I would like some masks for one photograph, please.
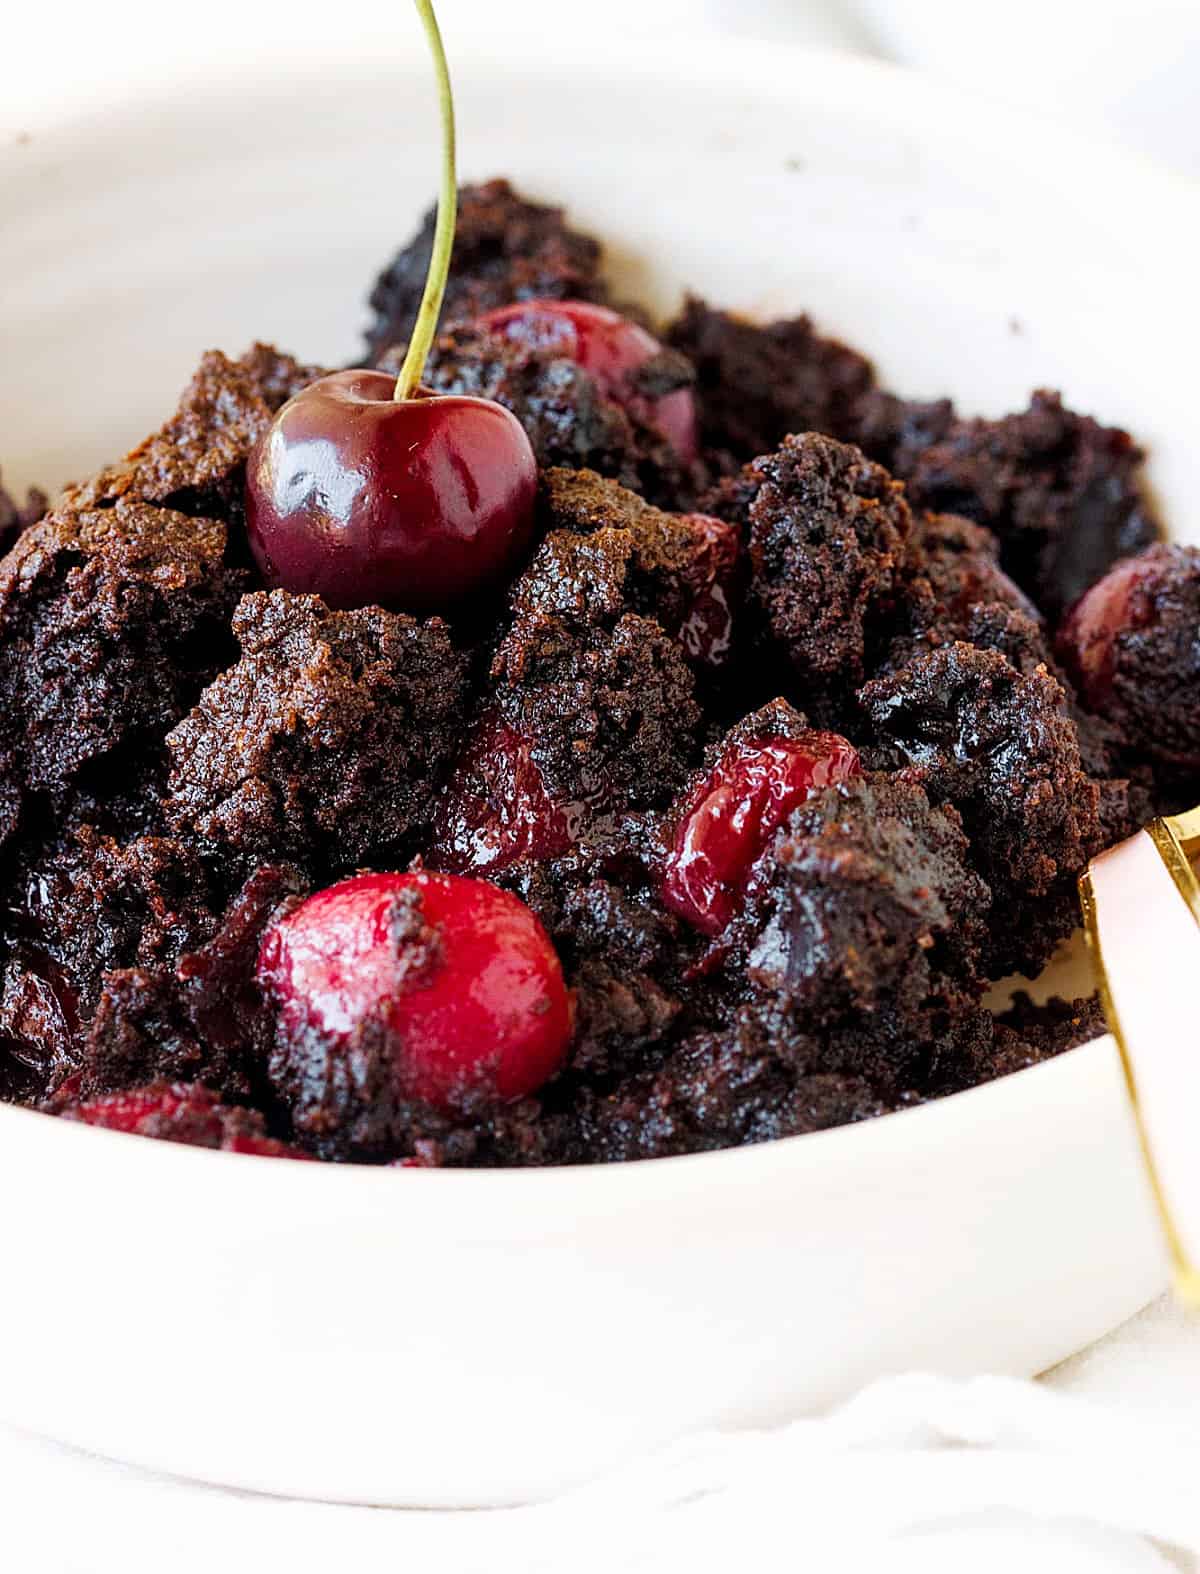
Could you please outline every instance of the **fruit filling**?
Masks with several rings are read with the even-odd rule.
[[[790,814],[816,792],[862,774],[858,752],[846,739],[830,733],[810,731],[793,738],[756,738],[730,746],[697,786],[682,809],[662,881],[663,903],[696,928],[713,936],[721,931],[735,912],[755,862]]]

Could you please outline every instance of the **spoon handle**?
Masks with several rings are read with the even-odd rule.
[[[1148,1176],[1171,1258],[1177,1294],[1200,1306],[1200,883],[1190,860],[1200,854],[1200,812],[1200,808],[1156,820],[1133,837],[1093,859],[1079,883],[1085,928],[1096,970],[1102,1004],[1121,1056]]]

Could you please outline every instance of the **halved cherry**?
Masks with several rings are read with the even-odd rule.
[[[701,932],[716,936],[726,927],[750,878],[752,867],[791,812],[822,788],[861,774],[859,754],[847,740],[830,732],[808,731],[796,737],[761,737],[728,745],[707,777],[696,786],[683,807],[662,875],[661,892],[664,903]]]

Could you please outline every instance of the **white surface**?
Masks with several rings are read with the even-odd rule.
[[[867,1569],[903,1574],[1147,1574],[1196,1569],[1200,1541],[1200,1430],[1194,1400],[1200,1378],[1200,1348],[1195,1327],[1164,1302],[1091,1353],[1053,1375],[1042,1388],[995,1378],[956,1383],[920,1376],[891,1379],[861,1394],[843,1413],[769,1434],[701,1435],[648,1458],[637,1458],[593,1486],[542,1507],[466,1514],[359,1509],[258,1498],[149,1476],[25,1436],[0,1431],[0,1481],[20,1482],[4,1504],[5,1549],[16,1568],[62,1574],[210,1574],[213,1569],[287,1568],[289,1574],[327,1574],[328,1570],[435,1568],[450,1574],[613,1574],[729,1574],[858,1574]]]
[[[873,1378],[913,1367],[1031,1375],[1095,1338],[1145,1302],[1164,1281],[1113,1056],[1104,1045],[955,1100],[858,1127],[716,1156],[590,1170],[488,1174],[323,1169],[157,1145],[0,1109],[0,1190],[36,1195],[39,1206],[0,1217],[0,1257],[24,1289],[0,1302],[0,1349],[49,1348],[55,1359],[6,1369],[0,1417],[113,1456],[211,1480],[326,1498],[439,1506],[520,1501],[544,1495],[696,1428],[774,1423],[839,1400]],[[76,1339],[81,1301],[88,1302],[86,1341]]]
[[[847,0],[846,7],[875,45],[891,58],[1100,135],[1114,137],[1192,176],[1200,176],[1200,115],[1196,93],[1200,77],[1200,7],[1195,0],[950,0]]]
[[[321,0],[206,0],[202,15],[144,0],[109,0],[103,7],[69,0],[57,7],[9,7],[4,19],[5,89],[0,98],[0,127],[16,132],[58,122],[65,106],[111,105],[197,67],[237,74],[301,55],[315,61],[352,54],[381,63],[410,54],[417,27],[409,0],[362,0],[336,14]],[[601,11],[551,0],[438,0],[437,11],[452,64],[468,51],[511,62],[551,49],[572,66],[584,65],[592,47],[619,47],[631,58],[668,59],[675,40],[704,34],[763,38],[808,46],[871,49],[871,28],[837,0],[612,0],[606,0]]]
[[[287,1553],[279,1559],[294,1569],[390,1559],[398,1565],[420,1551],[437,1558],[440,1567],[536,1567],[523,1550],[536,1539],[525,1518],[413,1516],[275,1503],[154,1481],[42,1445],[0,1435],[0,1500],[5,1502],[6,1546],[23,1548],[22,1569],[42,1571],[152,1567],[211,1568],[219,1557],[228,1562],[230,1548],[246,1537],[252,1547]],[[1086,1365],[1069,1368],[1062,1379],[1069,1386],[1109,1394],[1127,1408],[1151,1392],[1157,1379],[1165,1398],[1195,1389],[1195,1342],[1187,1329],[1176,1332],[1175,1321],[1158,1317],[1110,1344],[1111,1356],[1099,1355]],[[610,1505],[603,1515],[591,1517],[585,1538],[592,1545],[623,1532],[623,1566],[634,1567],[629,1543],[634,1522],[630,1510],[618,1511]],[[669,1553],[652,1566],[700,1567],[702,1548],[713,1541],[714,1517],[706,1516],[690,1542],[671,1542],[679,1562]],[[159,373],[180,380],[184,346],[173,343],[170,321],[160,313],[153,318],[165,341],[160,349],[157,332],[153,350]],[[1021,1535],[1022,1560],[1026,1567],[1072,1567],[1060,1560],[1052,1561],[1047,1542],[1037,1544],[1048,1560],[1043,1564],[1025,1555],[1033,1532],[1027,1521],[995,1528],[974,1524],[958,1529],[994,1529],[993,1548],[1014,1532]],[[1001,375],[1019,382],[1022,370],[1008,359],[1015,346],[1004,346],[997,325],[976,320],[973,327],[983,330],[983,354],[997,357]],[[18,83],[7,85],[3,112],[11,116],[30,100],[30,73],[17,72]],[[906,386],[917,393],[920,375],[932,380],[937,374],[937,353],[916,355]],[[792,303],[823,304],[804,268],[796,265]],[[1142,388],[1136,388],[1121,410],[1107,402],[1104,413],[1122,416],[1146,431],[1140,415]],[[824,1495],[822,1471],[809,1460],[804,1466],[805,1497],[819,1501]],[[51,121],[61,115],[62,101],[39,90],[38,111]],[[846,1512],[848,1527],[869,1517],[860,1492],[855,1491]],[[1040,378],[1058,375],[1050,362],[1049,341],[1036,343]],[[384,248],[393,241],[397,228],[389,215],[380,217],[377,245]],[[845,303],[846,330],[872,345],[850,303]],[[579,1561],[575,1533],[564,1520],[551,1520],[560,1550],[569,1533]],[[144,61],[150,46],[123,36],[120,50]],[[72,439],[88,436],[79,424],[82,402],[70,415],[75,424],[66,428]],[[1031,1151],[1028,1129],[1014,1120],[1012,1129],[1021,1131],[1017,1146],[1023,1154]],[[731,1513],[729,1525],[738,1527],[743,1545],[748,1531],[746,1515]],[[923,1545],[932,1555],[920,1565],[927,1569],[940,1567],[934,1542],[927,1539]],[[898,377],[905,368],[899,360],[900,343],[892,343],[891,368]],[[781,1531],[775,1542],[790,1550],[794,1529],[789,1520],[787,1536]],[[1137,1459],[1149,1458],[1141,1437],[1130,1440]],[[972,1568],[987,1567],[976,1544],[972,1542]],[[1110,1243],[1114,1269],[1120,1261],[1120,1241],[1115,1236]],[[89,226],[79,226],[93,247],[103,241]],[[1110,1564],[1130,1568],[1161,1566],[1144,1560]],[[712,156],[707,122],[699,154]],[[1027,1305],[1013,1310],[1014,1319],[1039,1315]],[[159,389],[153,390],[156,408],[145,412],[144,426],[156,419]],[[104,325],[85,320],[80,325],[90,333],[103,333]],[[55,171],[42,170],[43,184],[54,190]],[[1072,365],[1069,351],[1060,347],[1058,365]],[[933,280],[922,283],[927,299],[937,290]],[[286,303],[294,318],[299,302],[293,293]],[[21,1196],[31,1193],[28,1177],[21,1177]],[[123,395],[104,402],[123,410]],[[1103,303],[1103,290],[1091,297],[1097,310]],[[361,260],[368,267],[378,259],[374,251]],[[296,344],[298,349],[316,349],[316,341]],[[905,1566],[893,1552],[888,1567]],[[1108,385],[1115,386],[1116,368],[1109,369]],[[1095,1561],[1077,1566],[1095,1568],[1111,1566]],[[1176,478],[1181,488],[1186,474],[1181,466]],[[950,1539],[959,1532],[953,1527],[942,1527]],[[387,1418],[391,1425],[402,1426],[406,1420]],[[164,1383],[174,1381],[174,1362]],[[239,320],[236,327],[245,337],[246,326]],[[1086,1097],[1076,1108],[1092,1108]],[[5,365],[14,364],[6,346]],[[39,1338],[37,1349],[45,1351],[48,1345]],[[25,1538],[36,1536],[37,1551]],[[1128,254],[1121,261],[1128,276]],[[86,1342],[95,1348],[89,1328]],[[317,318],[322,303],[313,302]],[[877,324],[885,338],[887,324]],[[1103,1218],[1103,1210],[1096,1206],[1096,1217]],[[573,188],[559,184],[560,193]],[[960,322],[971,321],[967,311]],[[284,237],[295,244],[295,234]],[[1097,1543],[1091,1549],[1098,1560]],[[45,390],[51,397],[60,390]],[[1067,1295],[1072,1289],[1067,1275]]]
[[[550,42],[567,45],[583,60],[595,40],[621,41],[630,54],[660,54],[668,64],[675,39],[717,34],[872,53],[911,64],[964,88],[1120,140],[1186,173],[1200,176],[1200,118],[1196,111],[1196,84],[1200,77],[1200,7],[1192,0],[801,0],[607,0],[601,8],[544,0],[441,0],[439,11],[453,57],[465,49],[487,49],[497,60],[518,59]],[[66,103],[113,102],[184,70],[207,64],[233,74],[301,50],[314,57],[358,49],[381,61],[400,48],[410,23],[406,0],[361,0],[334,13],[324,0],[206,0],[202,11],[160,5],[159,0],[110,0],[104,5],[64,0],[56,5],[9,5],[4,20],[5,80],[0,102],[0,134],[55,122]]]

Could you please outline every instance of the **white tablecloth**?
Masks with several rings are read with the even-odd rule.
[[[0,1428],[0,1566],[19,1574],[190,1574],[279,1568],[292,1574],[436,1568],[442,1574],[666,1574],[709,1570],[841,1574],[872,1568],[926,1574],[1013,1574],[1126,1574],[1200,1567],[1200,1324],[1164,1301],[1037,1384],[983,1377],[960,1383],[916,1374],[876,1384],[834,1415],[775,1432],[696,1437],[545,1507],[496,1512],[407,1512],[281,1501],[159,1478]]]
[[[872,1568],[1036,1574],[1194,1568],[1200,1545],[1200,1329],[1166,1301],[1035,1386],[985,1378],[958,1385],[916,1375],[872,1388],[836,1416],[768,1435],[697,1439],[547,1508],[488,1514],[401,1513],[275,1501],[160,1479],[0,1428],[0,1568],[19,1574],[211,1574],[212,1569],[369,1570],[514,1571],[801,1569],[817,1574]],[[894,55],[1122,137],[1181,169],[1200,175],[1200,8],[1191,0],[1015,0],[1003,6],[942,0],[653,0],[607,0],[602,10],[544,0],[442,0],[441,15],[452,52],[456,33],[488,31],[500,50],[535,46],[538,29],[579,30],[581,50],[595,25],[624,30],[633,49],[668,48],[672,28],[717,28]],[[208,0],[202,14],[139,0],[81,8],[27,7],[5,18],[0,137],[13,136],[182,65],[269,52],[283,28],[290,49],[329,39],[329,5]],[[394,0],[362,0],[336,18],[336,45],[343,50],[355,34],[382,42],[410,20]]]

